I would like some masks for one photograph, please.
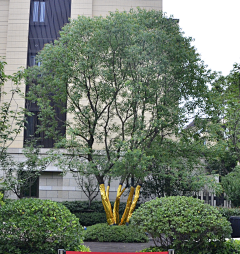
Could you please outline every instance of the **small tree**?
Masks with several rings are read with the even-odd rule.
[[[222,177],[222,182],[223,188],[228,198],[231,202],[231,204],[235,207],[239,207],[240,205],[240,186],[239,182],[240,176],[240,167],[236,165],[235,169],[224,177]]]
[[[208,94],[208,98],[206,102],[206,108],[205,112],[208,118],[208,121],[204,128],[208,133],[208,137],[212,144],[216,154],[215,158],[218,156],[221,168],[223,169],[223,175],[225,175],[231,171],[235,167],[237,162],[240,162],[240,145],[239,141],[240,135],[239,131],[240,123],[240,67],[238,64],[234,64],[233,70],[226,77],[222,76],[218,76],[214,83],[213,82],[211,90]],[[225,163],[225,165],[221,164]]]
[[[92,201],[96,198],[99,193],[99,186],[94,175],[88,175],[84,176],[82,175],[78,172],[74,172],[73,175],[76,181],[79,188],[81,189],[88,199],[88,204],[89,208],[90,208]]]
[[[47,163],[46,159],[39,159],[39,149],[35,149],[31,144],[23,150],[25,157],[24,162],[19,162],[8,153],[8,149],[23,129],[25,124],[25,115],[30,114],[25,109],[18,107],[17,98],[24,96],[19,87],[19,85],[23,79],[23,72],[20,71],[12,75],[6,75],[4,71],[5,62],[1,60],[0,63],[0,89],[1,93],[0,110],[0,119],[1,117],[0,126],[0,169],[3,173],[3,178],[1,183],[4,190],[11,190],[18,198],[22,198],[21,193],[26,187],[30,187],[32,182],[38,177],[41,171],[45,169]],[[12,88],[10,92],[10,97],[4,90],[4,86],[7,82],[11,82]],[[10,99],[5,100],[5,96]]]
[[[21,199],[26,191],[31,187],[40,175],[43,170],[45,170],[49,162],[48,158],[41,158],[39,154],[39,149],[32,146],[29,146],[23,150],[25,157],[24,161],[20,162],[16,161],[11,155],[7,154],[5,156],[1,161],[1,165],[4,176],[2,184],[3,188],[7,191],[12,191],[17,197]]]
[[[91,18],[80,16],[66,25],[60,33],[60,38],[52,44],[47,44],[38,56],[42,64],[29,69],[29,81],[33,80],[28,98],[37,102],[41,110],[39,115],[43,130],[56,140],[60,138],[56,133],[56,108],[67,103],[68,107],[62,107],[62,112],[68,112],[66,124],[68,133],[67,138],[60,141],[57,147],[63,147],[67,150],[58,157],[58,163],[63,168],[71,168],[83,175],[94,175],[99,185],[102,200],[107,216],[108,224],[124,224],[129,220],[137,202],[142,182],[147,175],[151,174],[152,155],[147,153],[155,139],[164,140],[178,135],[180,128],[186,123],[188,114],[196,105],[201,106],[202,101],[202,95],[206,90],[207,73],[196,51],[191,45],[191,38],[184,38],[175,19],[167,19],[161,12],[137,9],[137,11],[111,13],[106,18],[100,17]],[[118,213],[120,198],[125,190],[122,185],[131,182],[131,186],[125,212],[120,222]],[[109,199],[110,182],[114,178],[120,179],[115,205],[112,211]],[[185,105],[179,106],[180,99],[185,99]],[[105,180],[109,186],[105,190]],[[57,156],[57,151],[52,152]]]

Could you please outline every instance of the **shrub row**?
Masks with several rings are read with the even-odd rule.
[[[79,221],[82,226],[89,226],[94,225],[100,223],[106,223],[106,213],[101,213],[93,212],[89,213],[83,212],[81,213],[75,213],[75,215],[78,219],[79,217]]]
[[[216,209],[218,209],[218,210],[223,216],[229,220],[231,216],[240,216],[240,208],[226,208],[220,207]]]
[[[72,213],[76,215],[79,219],[80,224],[84,226],[89,226],[101,223],[105,223],[106,221],[106,215],[101,201],[96,201],[92,202],[91,206],[89,207],[87,201],[65,201],[60,203],[62,204],[68,208],[71,212]],[[124,212],[126,204],[127,203],[120,203],[119,210],[120,219]],[[138,203],[135,209],[135,210],[140,206]],[[114,206],[114,202],[111,202],[112,207]]]
[[[100,223],[102,224],[98,224],[88,227],[86,231],[85,229],[84,236],[84,240],[87,241],[109,242],[148,242],[148,238],[145,233],[138,230],[134,226],[130,225],[126,226],[127,225],[121,226],[110,226],[106,223]]]
[[[103,213],[105,212],[103,206],[102,201],[96,201],[92,202],[90,207],[89,208],[88,201],[64,201],[60,203],[62,204],[68,208],[72,213],[77,214],[75,213],[90,212]],[[122,214],[123,214],[125,209],[126,204],[125,202],[121,202],[119,208],[119,213]],[[114,206],[114,202],[111,202],[112,207]],[[136,207],[136,209],[141,205],[137,204]]]

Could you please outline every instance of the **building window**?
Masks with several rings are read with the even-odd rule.
[[[33,1],[33,22],[38,22],[42,23],[45,22],[45,2],[43,1]]]
[[[31,177],[27,179],[27,177],[28,172],[22,172],[21,176],[18,177],[25,179],[26,180],[27,180],[25,186],[21,188],[21,192],[20,195],[22,198],[25,197],[29,197],[38,198],[39,196],[39,176]]]
[[[36,66],[40,67],[41,66],[41,62],[40,61],[36,62],[36,56],[34,55],[33,54],[30,58],[30,66],[38,65]]]

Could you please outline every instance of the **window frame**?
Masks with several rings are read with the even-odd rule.
[[[31,8],[30,23],[36,25],[46,25],[47,23],[47,0],[32,0],[31,4]],[[44,12],[43,10],[44,8]]]
[[[39,175],[32,184],[32,178],[29,179],[30,182],[28,187],[23,189],[24,188],[21,188],[20,193],[21,198],[39,198]],[[32,195],[32,193],[34,193],[35,191],[36,195]],[[26,191],[28,194],[30,195],[26,195]],[[36,188],[35,189],[35,190],[32,189]],[[22,173],[24,173],[23,171]]]

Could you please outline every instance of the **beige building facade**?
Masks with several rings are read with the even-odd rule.
[[[34,59],[34,54],[42,48],[39,45],[43,42],[45,38],[37,38],[40,43],[36,43],[31,29],[38,27],[43,27],[43,19],[49,18],[48,13],[58,12],[62,15],[65,10],[69,9],[65,16],[66,20],[59,25],[66,23],[68,18],[76,19],[78,15],[83,15],[91,17],[96,16],[106,16],[109,12],[120,11],[128,11],[132,8],[138,7],[148,9],[162,10],[162,0],[72,0],[0,0],[0,57],[4,59],[7,63],[5,70],[5,74],[12,74],[18,71],[20,67],[26,68],[31,65],[31,59]],[[39,178],[38,187],[38,197],[42,199],[49,199],[57,201],[68,200],[87,200],[86,196],[79,189],[76,182],[71,173],[62,177],[61,170],[51,164]],[[18,161],[25,160],[22,153],[24,141],[24,131],[23,129],[9,148],[9,153],[13,155]],[[8,101],[10,97],[12,86],[11,82],[7,82],[4,87],[4,91],[7,95],[2,95],[0,103]],[[12,109],[15,110],[20,107],[25,108],[25,99],[18,97],[12,105]],[[111,186],[110,195],[114,198],[118,185],[117,181],[115,187]],[[23,82],[20,87],[23,92],[26,90],[25,85]],[[40,152],[44,155],[48,149],[43,147]],[[13,195],[9,194],[11,198],[17,198]],[[50,37],[53,35],[49,35],[45,37]]]

